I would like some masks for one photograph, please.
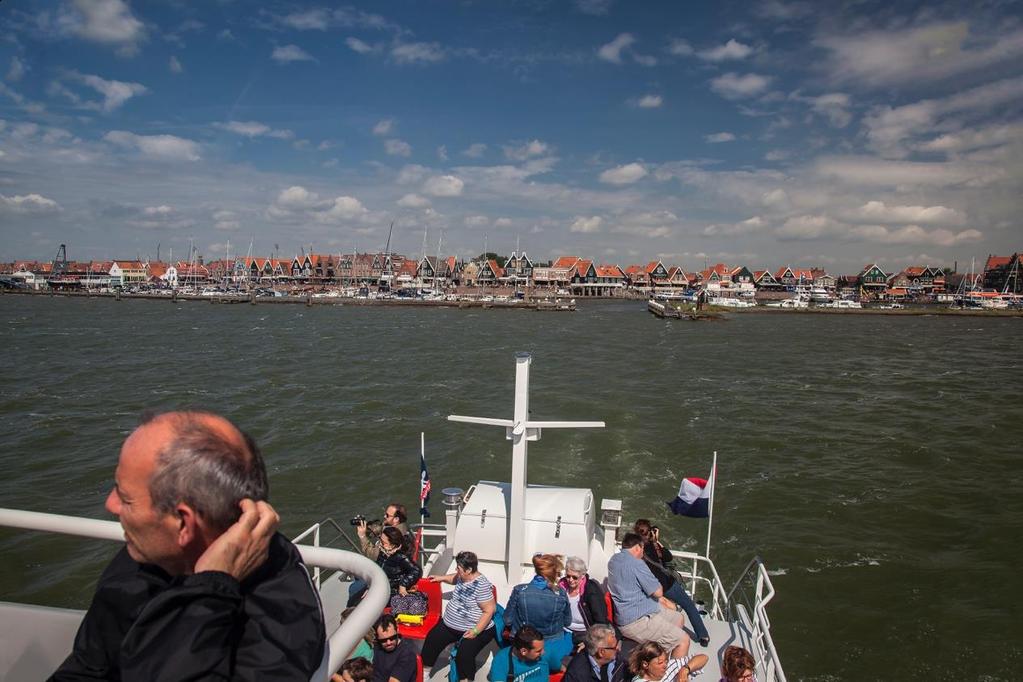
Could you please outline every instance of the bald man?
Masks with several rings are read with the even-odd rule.
[[[323,659],[325,632],[320,601],[296,548],[276,530],[280,518],[268,503],[268,482],[262,457],[253,440],[223,417],[203,412],[169,412],[146,419],[124,442],[106,508],[119,518],[127,542],[105,569],[75,640],[73,651],[51,678],[55,680],[247,680],[252,679],[309,680]]]

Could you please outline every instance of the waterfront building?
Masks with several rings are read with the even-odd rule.
[[[605,296],[618,296],[623,292],[626,284],[626,276],[622,269],[617,265],[602,264],[595,267],[598,289],[598,295]]]
[[[513,251],[511,255],[505,263],[504,267],[505,275],[509,284],[527,286],[532,280],[532,276],[534,265],[525,252]]]
[[[651,286],[649,274],[646,271],[644,266],[635,264],[626,267],[625,272],[628,286],[633,289],[639,291],[651,291]]]
[[[569,285],[571,293],[578,296],[588,296],[599,295],[596,270],[591,260],[585,259],[578,259],[572,268],[569,275]]]
[[[778,270],[774,275],[775,280],[785,287],[793,289],[798,286],[815,285],[814,271],[810,269],[804,268],[794,268],[787,266]]]
[[[770,270],[755,270],[753,279],[754,285],[758,290],[771,291],[776,291],[781,290],[783,286],[774,276]]]
[[[646,265],[644,269],[648,276],[651,288],[668,288],[668,271],[661,261],[652,261]]]
[[[493,286],[497,286],[504,277],[504,271],[494,259],[485,259],[479,264],[476,277],[476,281],[478,285]]]
[[[201,262],[178,261],[174,265],[178,285],[193,287],[209,284],[211,281],[210,272],[206,265]]]
[[[830,292],[835,290],[836,285],[836,278],[828,273],[822,268],[812,268],[811,271],[814,286],[820,287]]]
[[[681,266],[673,266],[668,269],[667,286],[674,291],[682,291],[691,287],[691,283],[690,279]]]
[[[1023,254],[1017,252],[1009,256],[1001,256],[989,255],[984,267],[983,278],[983,288],[992,289],[999,292],[1016,293],[1023,293],[1023,283],[1021,279],[1023,264],[1021,260]]]
[[[128,286],[145,282],[147,278],[146,268],[144,264],[137,260],[116,260],[112,262],[109,272],[110,280],[110,286]]]
[[[888,276],[875,262],[864,267],[857,276],[857,282],[858,288],[862,295],[871,296],[877,296],[883,292],[888,286]]]
[[[426,256],[417,264],[415,277],[425,285],[429,285],[439,289],[445,288],[449,279],[450,272],[449,268],[451,263],[456,260],[454,257],[447,259],[439,259],[435,256]]]

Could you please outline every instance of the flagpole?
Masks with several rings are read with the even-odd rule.
[[[713,518],[714,500],[716,493],[716,472],[717,452],[714,450],[710,485],[712,486],[709,504],[708,527],[707,532],[706,551],[705,556],[709,559],[711,542],[712,524]]]
[[[420,529],[421,531],[425,522],[424,508],[422,496],[424,483],[421,474],[420,479],[420,514],[421,522]],[[425,462],[425,432],[421,432],[421,462]]]

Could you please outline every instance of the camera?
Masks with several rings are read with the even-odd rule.
[[[366,516],[359,514],[350,519],[350,526],[357,526],[366,521]]]

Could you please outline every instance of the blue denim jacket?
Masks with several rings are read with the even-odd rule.
[[[505,612],[505,621],[515,633],[524,625],[528,624],[534,627],[546,638],[561,635],[566,627],[570,625],[572,620],[570,605],[567,593],[558,586],[554,592],[542,578],[514,587],[508,600]]]

